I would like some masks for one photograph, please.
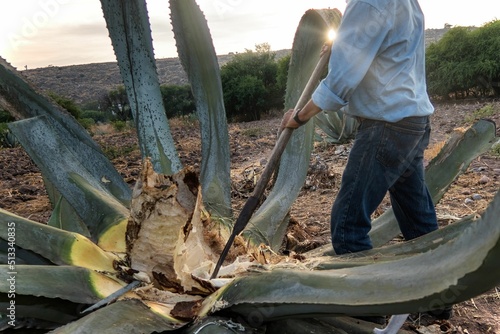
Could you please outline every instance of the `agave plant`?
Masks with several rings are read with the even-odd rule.
[[[328,246],[312,251],[300,259],[277,255],[285,231],[287,214],[305,179],[314,136],[313,121],[295,131],[283,156],[274,187],[250,221],[248,227],[237,239],[217,279],[209,279],[222,247],[227,240],[233,221],[230,202],[229,147],[218,65],[206,20],[194,0],[170,0],[171,19],[180,58],[191,82],[202,132],[202,165],[199,174],[188,166],[182,166],[175,150],[160,97],[145,1],[101,0],[102,7],[136,124],[144,165],[134,189],[130,189],[93,140],[74,119],[33,88],[5,61],[0,61],[0,95],[3,106],[20,120],[10,125],[11,129],[41,170],[54,209],[47,226],[0,209],[0,298],[2,318],[7,325],[54,328],[54,333],[143,333],[174,331],[181,333],[273,333],[287,327],[287,333],[303,333],[305,328],[313,328],[319,332],[366,330],[372,330],[339,315],[394,314],[429,310],[462,301],[486,291],[500,282],[500,271],[495,262],[500,252],[500,226],[496,223],[500,208],[500,194],[496,196],[482,218],[477,220],[467,219],[408,243],[382,247],[399,232],[391,210],[375,221],[371,236],[377,249],[354,258],[336,257]],[[284,109],[293,108],[314,68],[327,31],[338,26],[341,17],[337,10],[309,10],[301,18],[294,41]],[[495,125],[487,121],[480,121],[464,133],[456,134],[427,168],[427,181],[434,200],[438,201],[449,185],[475,157],[489,148],[495,139]]]

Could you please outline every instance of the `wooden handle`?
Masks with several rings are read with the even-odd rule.
[[[284,128],[281,132],[272,152],[269,160],[260,178],[255,187],[251,197],[248,199],[240,213],[229,238],[220,256],[213,273],[211,279],[216,278],[223,262],[234,240],[235,236],[242,232],[246,226],[258,205],[267,185],[280,161],[283,152],[292,134],[294,129],[290,128]],[[309,100],[321,77],[329,61],[330,50],[323,52],[297,103],[294,109],[296,111],[303,108]]]

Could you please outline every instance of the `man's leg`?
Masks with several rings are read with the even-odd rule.
[[[388,189],[398,182],[415,160],[421,159],[420,154],[425,148],[428,138],[429,126],[427,117],[412,117],[396,123],[390,123],[368,120],[364,120],[360,126],[343,175],[341,188],[332,208],[331,217],[331,223],[332,241],[335,252],[339,254],[362,251],[373,248],[368,233],[371,228],[371,215],[383,199]],[[399,212],[407,209],[406,205],[401,205]],[[402,204],[398,199],[397,203]]]
[[[430,128],[427,128],[425,134],[416,149],[416,155],[407,169],[389,190],[392,206],[400,228],[406,240],[410,240],[418,237],[438,229],[437,221],[434,204],[425,182],[423,162],[423,157],[424,151],[429,142]]]
[[[371,249],[372,245],[368,233],[371,228],[371,215],[383,199],[387,191],[387,186],[376,157],[377,148],[380,144],[384,130],[384,122],[364,120],[360,125],[342,177],[341,187],[332,207],[331,216],[331,224],[332,242],[336,254],[352,253]]]

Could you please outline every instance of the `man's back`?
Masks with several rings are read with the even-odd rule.
[[[333,105],[337,108],[348,103],[350,114],[365,118],[395,122],[405,117],[414,116],[425,116],[433,113],[433,108],[426,93],[425,72],[424,18],[417,0],[350,0],[348,4],[335,42],[333,46],[329,74],[313,97],[320,107],[329,110],[328,102],[337,99],[339,105]],[[337,95],[332,100],[331,93]]]

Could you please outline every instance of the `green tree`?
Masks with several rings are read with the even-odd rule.
[[[476,30],[470,33],[470,37],[474,42],[476,50],[475,54],[474,71],[474,76],[477,80],[477,84],[483,95],[485,95],[493,91],[496,96],[500,95],[500,20],[496,20],[491,22]]]
[[[244,53],[238,54],[221,68],[221,78],[227,115],[229,119],[241,121],[245,121],[260,120],[261,112],[276,108],[283,108],[284,89],[277,84],[278,64],[275,59],[275,53],[271,51],[269,44],[264,43],[255,46],[255,51],[247,49]]]
[[[196,108],[193,95],[191,91],[190,85],[169,85],[165,84],[160,86],[162,98],[164,102],[165,107],[165,111],[168,118],[177,116],[186,115],[192,114]]]
[[[453,94],[457,98],[462,97],[500,95],[500,59],[498,55],[500,51],[500,21],[494,21],[478,29],[473,29],[466,27],[456,27],[449,30],[439,42],[429,45],[426,55],[426,65],[428,89],[431,95],[449,99]]]
[[[102,110],[109,112],[115,116],[117,120],[125,121],[131,118],[130,106],[126,91],[124,85],[120,85],[115,89],[109,91],[107,95],[103,97],[101,105],[102,105]]]

